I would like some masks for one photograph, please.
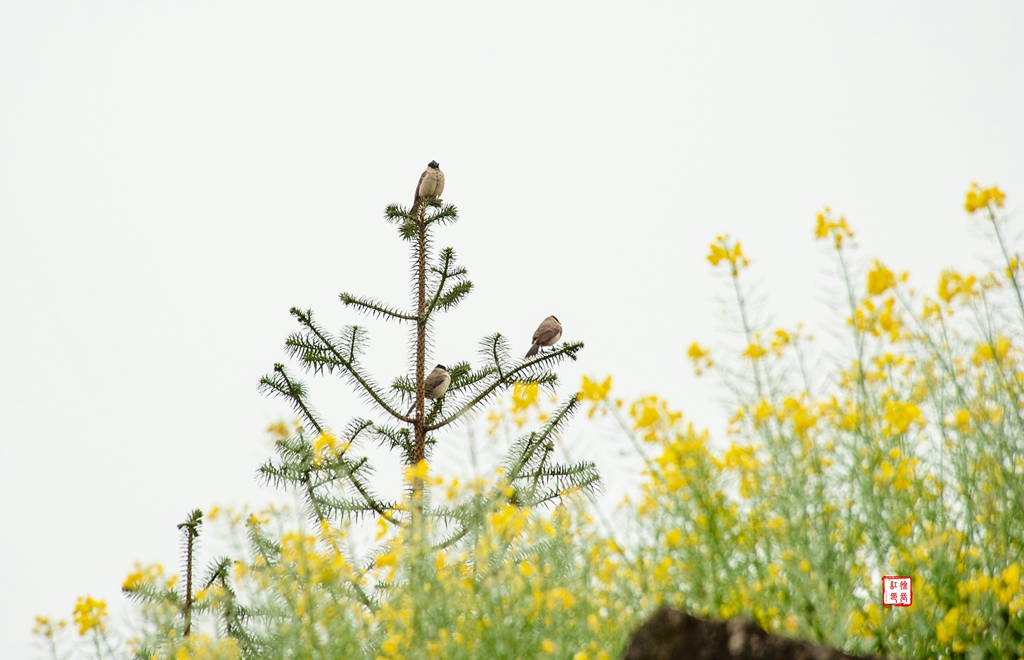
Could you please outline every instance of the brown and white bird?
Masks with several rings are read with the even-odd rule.
[[[449,373],[444,365],[439,364],[424,378],[424,395],[426,399],[436,400],[444,395],[450,383],[451,378]],[[415,408],[415,401],[407,414],[411,414]]]
[[[444,189],[445,180],[443,172],[439,168],[439,163],[432,160],[422,174],[417,184],[414,196],[414,201],[412,209],[415,214],[421,203],[427,199],[435,198],[439,198]]]
[[[526,354],[526,358],[536,355],[541,347],[553,346],[560,338],[562,334],[562,327],[557,318],[552,315],[543,320],[533,335],[533,344]]]

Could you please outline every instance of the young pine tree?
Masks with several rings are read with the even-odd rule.
[[[464,360],[447,368],[451,382],[442,396],[428,401],[424,382],[436,319],[463,302],[473,288],[465,269],[457,264],[453,248],[433,249],[434,228],[458,221],[457,209],[418,188],[412,208],[390,205],[384,215],[411,249],[413,297],[409,308],[349,293],[339,294],[342,304],[370,317],[407,325],[410,329],[411,375],[394,376],[389,387],[381,385],[360,363],[369,337],[366,327],[351,324],[335,335],[317,323],[312,310],[291,309],[301,329],[286,339],[287,353],[308,373],[337,375],[347,380],[374,408],[373,418],[353,418],[335,438],[310,401],[305,385],[284,365],[276,364],[272,373],[261,379],[261,391],[286,398],[300,417],[301,426],[294,436],[277,441],[276,456],[260,468],[262,477],[278,487],[295,488],[302,494],[313,520],[334,522],[371,516],[402,526],[419,519],[435,519],[443,533],[438,545],[457,543],[481,521],[484,512],[503,498],[522,507],[552,501],[568,491],[597,489],[598,475],[593,463],[559,464],[553,458],[553,439],[578,404],[575,395],[567,399],[541,428],[515,440],[503,461],[506,482],[496,486],[489,495],[454,507],[433,507],[424,495],[423,470],[407,470],[412,507],[379,496],[371,481],[372,465],[362,450],[370,443],[378,443],[398,453],[405,466],[418,466],[429,459],[441,431],[450,429],[466,415],[518,383],[536,383],[553,392],[558,379],[552,368],[566,358],[575,359],[582,342],[566,342],[529,359],[512,357],[507,339],[499,332],[481,339],[477,367]]]

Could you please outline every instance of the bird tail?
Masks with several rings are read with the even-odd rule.
[[[536,355],[539,351],[540,345],[535,342],[528,351],[525,357],[530,357]]]

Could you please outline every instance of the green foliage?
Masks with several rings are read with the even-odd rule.
[[[802,331],[756,327],[745,307],[746,260],[738,244],[722,238],[711,249],[711,264],[728,266],[742,328],[742,345],[719,365],[716,353],[695,343],[688,352],[700,372],[717,371],[736,397],[728,446],[720,450],[655,395],[624,404],[610,395],[611,381],[584,380],[577,396],[550,409],[538,394],[556,381],[540,364],[514,360],[501,334],[483,339],[480,368],[463,361],[452,367],[453,397],[417,414],[415,423],[432,431],[461,419],[467,406],[498,404],[492,429],[538,427],[515,438],[497,471],[466,484],[442,478],[418,461],[411,419],[353,420],[335,437],[308,406],[306,390],[281,367],[263,381],[267,391],[284,396],[295,405],[301,424],[275,427],[277,456],[262,467],[263,478],[302,493],[302,511],[247,514],[213,511],[206,516],[245,536],[245,552],[212,563],[193,602],[198,632],[182,637],[182,597],[159,567],[138,568],[123,587],[140,605],[144,628],[132,649],[140,657],[209,658],[415,658],[552,657],[581,659],[618,657],[636,625],[662,604],[717,618],[750,616],[770,631],[891,657],[996,658],[1024,656],[1024,309],[1019,290],[1020,260],[1001,236],[1001,194],[972,189],[974,210],[986,211],[1006,265],[980,277],[945,271],[934,297],[919,294],[878,261],[866,271],[867,287],[857,285],[846,220],[824,212],[818,219],[818,237],[830,243],[846,294],[851,359],[836,363],[832,379],[809,378],[810,337]],[[639,495],[625,502],[615,520],[594,519],[580,496],[597,488],[592,465],[554,463],[552,447],[569,416],[583,405],[591,417],[615,423],[646,464]],[[361,332],[351,328],[335,338],[315,331],[311,313],[301,313],[309,321],[293,356],[313,355],[309,370],[355,375]],[[354,449],[367,442],[383,443],[405,457],[410,488],[398,499],[383,501],[373,491],[369,463]],[[94,641],[96,656],[115,656],[105,633],[102,602],[82,598],[74,614],[81,633]],[[914,606],[886,610],[880,605],[880,576],[896,574],[914,578]],[[399,375],[388,391],[363,378],[392,410],[403,410],[417,389],[416,379]],[[378,536],[370,553],[353,550],[359,516],[374,520]],[[37,630],[52,643],[61,626],[41,617]],[[402,230],[420,225],[400,208],[390,208]],[[520,381],[509,400],[499,396],[506,378]],[[581,346],[567,343],[552,352],[570,356]]]

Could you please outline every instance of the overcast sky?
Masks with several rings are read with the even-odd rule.
[[[253,474],[269,450],[264,428],[290,411],[256,392],[257,379],[282,359],[291,306],[312,307],[329,327],[367,322],[340,307],[338,292],[362,293],[401,304],[409,300],[408,253],[381,215],[389,203],[408,204],[424,164],[436,158],[447,177],[444,199],[460,208],[461,222],[440,231],[438,245],[453,245],[477,288],[464,305],[439,323],[434,362],[474,359],[478,338],[500,330],[524,353],[538,321],[555,313],[569,338],[587,343],[579,362],[564,367],[563,393],[574,391],[581,374],[613,374],[619,395],[658,393],[702,426],[722,427],[721,391],[694,377],[685,353],[691,340],[720,344],[722,281],[705,260],[708,243],[724,231],[740,239],[753,262],[750,272],[779,326],[801,321],[827,335],[831,316],[829,261],[812,239],[815,214],[826,204],[850,218],[864,259],[875,255],[932,291],[942,267],[974,268],[991,251],[961,207],[969,182],[1001,185],[1012,208],[1021,209],[1024,182],[1024,3],[940,3],[305,3],[65,3],[7,0],[0,4],[0,547],[0,658],[27,657],[34,614],[69,616],[77,594],[121,602],[120,585],[135,560],[178,566],[177,525],[192,508],[269,501]],[[370,321],[374,341],[366,360],[382,383],[407,370],[404,331]],[[367,410],[342,387],[322,383],[318,406],[337,427]],[[606,442],[581,443],[582,418],[568,431],[585,453],[606,466],[618,450]]]

